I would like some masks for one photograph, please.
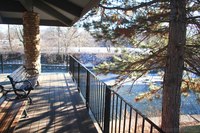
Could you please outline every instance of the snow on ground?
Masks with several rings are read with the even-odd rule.
[[[105,47],[69,47],[67,52],[70,53],[81,53],[94,54],[105,53],[116,54],[116,53],[120,54],[123,50],[129,51],[133,53],[141,53],[145,54],[144,53],[148,54],[149,52],[150,51],[146,49],[136,48],[128,48],[114,47],[110,47],[109,49]]]
[[[151,84],[149,83],[161,84],[163,81],[163,77],[161,76],[156,75],[158,76],[153,75],[155,76],[150,75],[146,74],[148,75],[145,75],[134,82],[135,85],[140,84]],[[106,75],[100,74],[96,76],[100,79],[100,80],[104,82],[108,85],[111,86],[115,84],[116,80],[116,78],[119,76],[115,74],[111,74],[111,73]],[[127,79],[123,82],[126,82],[122,85],[132,85],[132,81],[131,79]]]

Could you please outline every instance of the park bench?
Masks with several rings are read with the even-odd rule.
[[[25,118],[27,115],[26,110],[26,106],[28,102],[28,99],[26,98],[16,99],[9,99],[2,93],[4,88],[0,84],[0,90],[1,88],[0,95],[0,133],[10,133],[14,132],[15,128],[17,125],[20,119],[24,114]]]
[[[27,98],[25,97],[29,98],[30,102],[31,103],[32,103],[32,99],[30,98],[29,94],[35,87],[39,85],[38,79],[39,75],[39,73],[37,69],[28,69],[23,66],[20,66],[19,68],[14,71],[14,72],[7,76],[9,79],[12,86],[12,88],[7,90],[5,88],[3,91],[5,96],[8,92],[12,91],[16,94],[18,99],[23,98]]]

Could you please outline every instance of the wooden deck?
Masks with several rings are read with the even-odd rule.
[[[53,132],[60,133],[64,132],[69,133],[96,133],[97,131],[93,123],[88,114],[80,96],[69,74],[59,73],[42,73],[39,78],[40,85],[36,89],[31,92],[31,96],[34,104],[28,106],[28,117],[21,120],[17,127],[15,131],[17,133],[33,133],[37,132],[42,133]]]

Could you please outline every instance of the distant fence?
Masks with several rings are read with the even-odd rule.
[[[76,59],[70,55],[69,59],[69,63],[70,65],[69,69],[73,77],[77,83],[78,88],[85,100],[86,105],[87,109],[91,111],[93,115],[99,126],[104,133],[158,133],[156,132],[161,133],[163,132],[160,127],[159,127],[155,124],[149,119],[136,109],[130,104],[125,101],[122,97],[112,90],[111,90],[109,86],[108,86],[97,78],[93,73],[84,66]]]
[[[67,68],[68,69],[66,64],[67,60],[67,56],[60,54],[41,54],[41,64],[42,72],[66,72]],[[10,73],[12,72],[20,66],[23,65],[24,61],[24,55],[20,53],[16,53],[12,54],[0,54],[0,73]]]
[[[14,53],[16,54],[0,54],[0,68],[1,72],[0,73],[8,73],[13,71],[23,64],[23,57],[24,57],[23,55],[19,53]]]

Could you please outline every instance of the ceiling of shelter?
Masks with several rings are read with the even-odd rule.
[[[70,26],[74,24],[76,22],[93,7],[97,5],[100,1],[101,0],[1,0],[0,9],[0,24],[22,24],[23,19],[22,19],[24,11],[33,11],[37,13],[39,13],[40,19],[40,24],[42,25],[55,26]]]

